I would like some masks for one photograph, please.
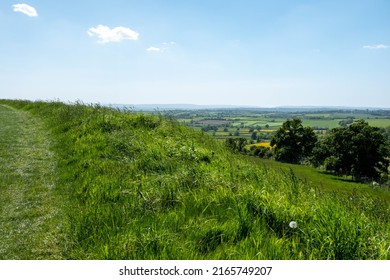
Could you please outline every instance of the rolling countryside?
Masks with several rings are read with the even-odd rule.
[[[183,120],[164,113],[147,113],[80,103],[66,104],[59,102],[0,100],[1,131],[0,138],[0,164],[1,222],[0,257],[4,259],[181,259],[191,260],[222,259],[326,260],[331,259],[390,259],[390,197],[387,183],[373,186],[371,182],[357,182],[346,176],[337,176],[309,166],[283,163],[235,152],[207,131],[190,127]],[[234,127],[244,125],[244,130],[257,125],[274,132],[286,119],[274,117],[274,122],[240,117],[230,124]],[[226,125],[219,116],[219,121],[192,120],[207,125]],[[373,119],[386,125],[386,118]],[[330,129],[334,122],[329,120]]]

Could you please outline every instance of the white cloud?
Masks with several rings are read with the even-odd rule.
[[[160,48],[151,46],[152,47],[147,48],[146,50],[149,52],[159,52],[162,50]]]
[[[158,47],[152,46],[146,49],[146,51],[151,52],[163,52],[167,51],[177,43],[173,41],[169,41],[171,42],[164,42],[157,45],[159,45]]]
[[[112,29],[107,26],[102,25],[98,25],[98,26],[90,28],[88,31],[88,35],[92,37],[95,36],[99,38],[98,42],[104,44],[112,42],[119,42],[125,40],[138,40],[139,34],[137,32],[125,27],[118,27],[112,28]]]
[[[380,45],[368,45],[362,47],[365,49],[386,49],[390,47],[390,46],[382,44],[378,44]]]
[[[35,8],[30,6],[26,4],[14,4],[13,6],[13,10],[16,12],[20,12],[27,15],[27,16],[34,17],[38,16],[38,14]]]

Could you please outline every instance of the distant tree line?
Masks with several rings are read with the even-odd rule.
[[[353,118],[348,118],[348,119],[340,121],[339,120],[339,125],[342,127],[346,127],[348,125],[353,123]]]
[[[219,127],[216,125],[208,125],[201,128],[201,130],[205,132],[212,131],[216,131],[214,132],[218,131]]]

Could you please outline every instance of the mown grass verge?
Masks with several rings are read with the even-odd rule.
[[[56,188],[56,163],[55,154],[51,149],[50,136],[43,122],[28,113],[8,107],[0,105],[0,259],[62,259],[66,244],[65,238],[66,221],[61,210],[64,202],[63,198]]]
[[[379,198],[354,192],[342,196],[324,191],[300,179],[292,171],[282,171],[253,163],[252,159],[232,154],[221,144],[199,131],[192,130],[164,117],[122,112],[96,105],[87,106],[82,104],[67,105],[56,102],[0,101],[16,108],[27,111],[44,120],[50,128],[56,144],[54,149],[58,156],[58,170],[57,187],[66,191],[69,203],[63,206],[69,221],[65,257],[73,259],[390,259],[390,212],[387,202]],[[289,228],[290,221],[297,221],[298,228]]]

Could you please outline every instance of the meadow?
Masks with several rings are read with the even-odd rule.
[[[284,259],[390,259],[390,212],[387,190],[376,190],[368,186],[359,184],[345,186],[342,181],[330,187],[327,180],[318,183],[325,174],[318,175],[316,181],[312,181],[288,166],[280,167],[232,152],[206,132],[188,127],[166,114],[136,113],[130,110],[116,110],[97,105],[74,104],[68,105],[58,102],[37,102],[0,100],[3,118],[10,122],[1,135],[0,150],[4,154],[10,146],[3,139],[7,132],[9,140],[21,124],[10,121],[14,116],[11,112],[24,112],[26,119],[38,122],[44,129],[40,133],[47,139],[45,149],[52,152],[50,158],[55,161],[54,170],[47,172],[56,178],[48,177],[54,186],[47,204],[54,213],[62,213],[46,226],[47,235],[60,235],[56,242],[54,259]],[[22,259],[52,258],[47,254],[38,253],[45,247],[46,236],[42,236],[20,247],[20,252],[33,245],[36,249],[25,255],[18,254],[18,248],[9,248],[0,242],[0,259]],[[8,170],[3,169],[12,158],[7,155],[2,162],[1,181],[11,176],[18,167]],[[27,178],[19,178],[6,192],[11,192],[23,185]],[[5,199],[0,200],[2,210],[13,206]],[[19,222],[10,218],[7,222],[9,227]],[[2,230],[0,236],[15,234]],[[41,164],[40,169],[54,168]],[[38,219],[44,213],[34,213]],[[53,225],[60,225],[60,230]]]

